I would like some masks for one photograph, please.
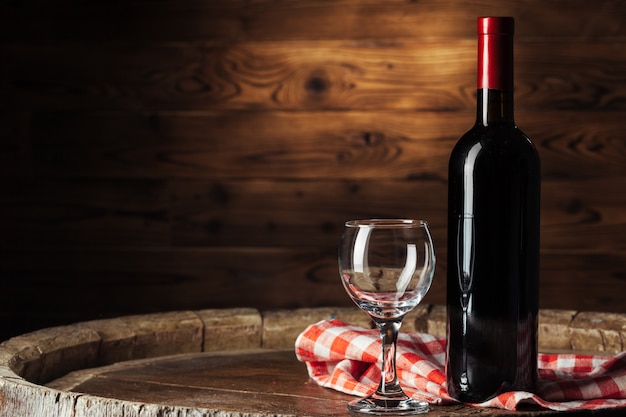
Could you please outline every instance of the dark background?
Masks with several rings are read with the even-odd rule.
[[[438,251],[438,270],[426,303],[443,303],[445,291],[447,159],[455,140],[472,125],[475,117],[476,16],[509,15],[516,17],[516,120],[538,147],[543,167],[541,308],[626,312],[626,2],[609,0],[443,1],[303,0],[100,0],[14,1],[0,2],[0,339],[41,327],[95,318],[158,311],[246,306],[274,309],[351,304],[337,280],[336,247],[344,219],[371,217],[418,217],[430,221]]]

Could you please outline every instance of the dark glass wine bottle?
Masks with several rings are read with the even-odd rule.
[[[504,392],[515,390],[533,391],[537,377],[537,333],[539,266],[540,168],[538,155],[531,141],[516,126],[513,115],[513,43],[514,19],[509,17],[484,17],[478,19],[478,79],[476,124],[458,141],[451,154],[449,165],[447,293],[447,356],[446,369],[448,389],[451,396],[463,402],[479,403]]]

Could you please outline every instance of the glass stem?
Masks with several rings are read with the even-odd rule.
[[[402,319],[394,321],[394,320],[377,321],[376,323],[380,333],[382,345],[382,359],[381,378],[377,392],[378,395],[387,396],[391,394],[396,394],[403,393],[397,378],[396,367],[396,345],[398,333],[401,326]]]

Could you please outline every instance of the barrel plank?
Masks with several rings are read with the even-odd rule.
[[[626,341],[626,315],[622,314],[598,312],[579,312],[572,310],[541,309],[538,318],[538,342],[539,350],[543,352],[583,352],[596,354],[601,353],[609,355],[623,352]],[[446,335],[446,310],[444,305],[420,305],[415,310],[415,327],[416,331],[427,333],[442,337]]]
[[[106,47],[97,48],[85,43],[63,43],[1,44],[0,51],[5,58],[3,68],[6,94],[0,97],[0,108],[23,110],[52,109],[59,111],[116,109],[130,111],[144,110],[199,111],[210,109],[251,110],[344,110],[349,109],[443,111],[473,110],[475,106],[473,95],[476,89],[474,75],[476,54],[474,37],[470,39],[420,40],[407,39],[327,41],[321,40],[246,42],[164,43],[105,43]],[[516,82],[519,109],[550,110],[625,110],[624,70],[626,65],[622,43],[582,40],[562,42],[519,39],[516,45]]]
[[[10,339],[1,344],[3,355],[9,361],[4,365],[8,365],[11,370],[28,381],[35,383],[43,383],[73,370],[91,366],[97,363],[97,358],[100,341],[99,335],[92,329],[82,324],[60,327],[44,329]]]
[[[572,323],[575,319],[577,312],[573,310],[542,309],[539,314],[538,341],[540,349],[544,351],[549,350],[576,350],[572,341]]]
[[[65,111],[40,111],[33,115],[32,126],[21,124],[21,129],[28,129],[30,138],[13,138],[15,151],[33,152],[32,169],[38,173],[36,181],[45,181],[43,186],[24,175],[18,176],[24,183],[7,183],[6,194],[24,204],[41,199],[76,203],[88,199],[93,205],[91,212],[117,204],[126,211],[142,212],[159,221],[158,212],[166,209],[169,201],[163,194],[167,190],[164,178],[188,182],[188,187],[193,187],[193,180],[286,180],[285,171],[289,180],[391,180],[430,178],[445,182],[449,155],[457,140],[475,121],[475,103],[460,112],[368,110],[346,109],[339,111],[272,111],[246,112],[244,124],[238,112],[221,109],[212,111],[180,112],[155,111],[148,112]],[[582,187],[578,180],[623,180],[626,148],[622,135],[622,111],[590,112],[586,110],[559,111],[552,107],[541,111],[532,109],[516,111],[516,119],[523,131],[529,135],[541,156],[544,179],[568,181],[568,187]],[[83,180],[60,181],[79,171]],[[19,125],[19,119],[10,121]]]
[[[203,324],[203,340],[202,351],[207,352],[230,350],[249,349],[257,348],[261,347],[264,328],[263,319],[262,315],[255,309],[251,308],[239,308],[237,309],[208,309],[197,311],[196,313]]]
[[[4,358],[4,363],[11,371],[28,381],[35,383],[44,383],[67,373],[73,370],[108,364],[119,361],[162,356],[187,352],[201,352],[205,344],[205,334],[216,335],[231,333],[236,336],[225,337],[227,342],[234,342],[243,339],[252,332],[260,342],[260,315],[255,309],[230,309],[212,313],[210,309],[196,312],[185,311],[121,317],[115,319],[97,320],[39,330],[34,332],[12,338],[0,344],[0,358]],[[257,326],[252,326],[252,331],[242,332],[242,323],[256,322]],[[232,344],[236,349],[249,347],[247,343]]]
[[[62,392],[29,382],[15,376],[3,376],[4,372],[0,372],[0,414],[4,417],[23,417],[28,416],[37,417],[41,416],[50,417],[71,417],[76,415],[75,411],[76,402],[81,396],[81,394],[70,392]],[[2,366],[0,364],[0,370],[7,371]]]
[[[336,307],[304,308],[292,310],[275,310],[263,312],[263,347],[269,349],[282,349],[292,347],[298,335],[304,331],[306,327],[319,321],[336,318],[348,323],[367,328],[374,328],[374,324],[369,316],[355,306],[349,307]],[[423,322],[428,316],[437,314],[439,310],[427,306],[414,309],[406,315],[402,325],[402,331],[407,332],[430,330],[424,328]],[[437,320],[442,319],[438,315]],[[445,327],[445,317],[443,323]]]
[[[85,322],[85,325],[97,332],[101,338],[98,362],[103,364],[132,359],[167,355],[176,353],[201,351],[203,331],[203,324],[200,318],[194,312],[174,312],[148,315],[120,317],[121,318]]]
[[[571,338],[573,350],[580,350],[597,351],[613,353],[626,350],[626,316],[622,314],[599,312],[582,312],[577,314],[571,325]]]
[[[345,219],[360,216],[418,216],[428,220],[435,233],[445,237],[447,187],[443,164],[423,165],[421,158],[397,156],[395,168],[391,159],[383,165],[408,178],[384,179],[382,170],[373,169],[372,174],[380,173],[381,177],[375,180],[365,178],[337,180],[303,178],[297,181],[204,179],[192,181],[173,180],[155,187],[152,181],[138,181],[135,187],[125,187],[114,181],[101,181],[29,180],[17,181],[14,188],[4,188],[5,198],[15,204],[0,221],[3,236],[24,247],[23,252],[34,256],[41,246],[29,246],[28,242],[35,238],[52,252],[79,243],[85,257],[88,251],[107,245],[119,246],[129,252],[147,242],[150,248],[169,248],[163,242],[171,242],[170,250],[198,247],[286,246],[291,247],[317,246],[326,249],[335,249],[340,232],[339,227]],[[555,178],[542,181],[542,253],[558,251],[565,253],[584,250],[588,253],[621,254],[626,250],[626,234],[622,225],[626,222],[621,193],[613,191],[626,189],[626,176],[606,182],[606,178],[580,180],[572,184]],[[385,158],[385,152],[346,147],[344,152],[354,152],[352,163],[366,166],[369,158]],[[134,207],[139,193],[156,188],[155,194],[142,203],[143,207]],[[294,154],[291,162],[285,161],[290,157],[283,153],[283,160],[275,169],[289,169],[287,165],[297,166],[298,156]],[[310,166],[312,172],[324,171],[331,166],[330,155],[327,162],[320,161]],[[416,150],[404,145],[398,149],[398,154],[412,154]],[[91,200],[93,194],[99,194],[108,201],[102,204]],[[613,169],[608,160],[602,160],[607,177]],[[33,268],[43,269],[28,262],[27,273],[34,275]],[[5,272],[13,261],[2,261]],[[86,298],[73,303],[85,302],[83,309],[89,308]],[[334,173],[340,177],[344,168],[338,169]],[[406,195],[425,196],[408,199]],[[389,144],[389,153],[397,145]],[[29,202],[20,202],[27,195]],[[436,249],[443,249],[443,241]],[[430,152],[423,151],[426,159]]]
[[[293,347],[297,337],[307,326],[325,319],[337,318],[347,322],[366,327],[371,326],[371,320],[361,311],[354,307],[347,307],[343,308],[306,308],[294,310],[279,310],[264,312],[263,347],[272,349]]]
[[[566,8],[557,0],[542,1],[540,7],[531,7],[525,2],[491,2],[483,0],[459,1],[440,1],[435,4],[417,1],[335,0],[330,8],[325,0],[312,0],[295,2],[286,0],[213,0],[209,2],[198,0],[185,0],[183,8],[172,2],[151,2],[148,8],[141,0],[124,4],[91,0],[81,2],[81,7],[73,7],[71,0],[53,4],[39,2],[36,7],[24,7],[20,2],[0,2],[0,35],[3,39],[25,43],[47,38],[54,42],[63,41],[79,42],[108,40],[123,41],[130,37],[142,41],[199,41],[207,39],[230,41],[245,39],[263,40],[274,39],[383,39],[392,37],[410,37],[422,40],[432,37],[466,37],[475,30],[472,17],[486,14],[515,16],[519,22],[518,37],[570,37],[576,39],[623,37],[626,32],[623,24],[624,7],[622,2],[604,2],[601,7],[596,3],[582,0],[570,0]],[[111,25],[107,17],[116,17],[116,25]]]

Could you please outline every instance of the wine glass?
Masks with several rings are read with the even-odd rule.
[[[350,297],[360,308],[370,315],[380,332],[382,344],[382,357],[381,378],[377,390],[366,398],[354,400],[347,405],[351,412],[370,414],[404,415],[424,413],[428,412],[428,403],[410,398],[404,393],[398,381],[396,371],[396,340],[404,315],[418,305],[430,287],[435,268],[435,257],[433,244],[428,224],[422,220],[400,219],[372,219],[368,220],[354,220],[346,222],[339,250],[339,267],[342,284]]]

